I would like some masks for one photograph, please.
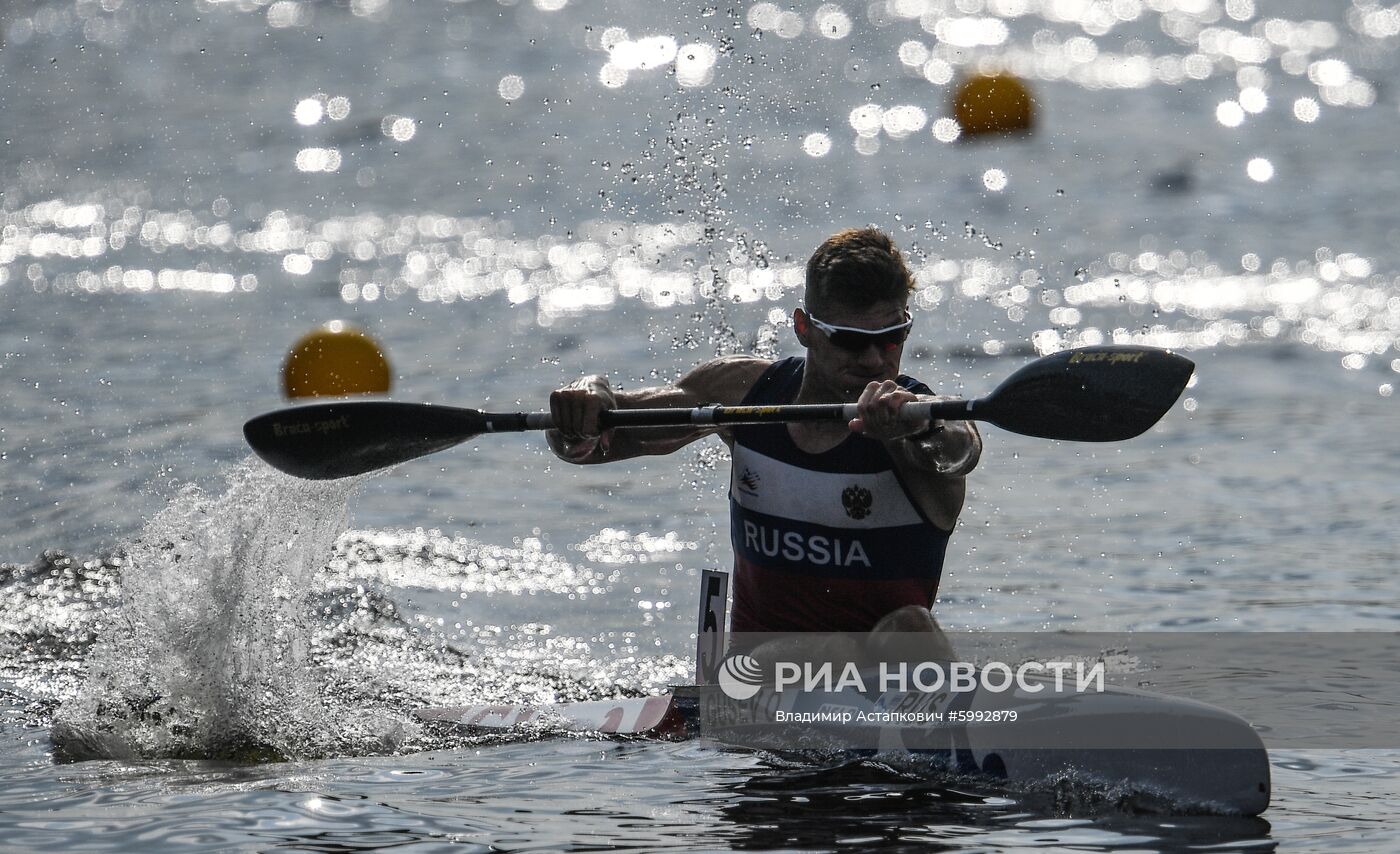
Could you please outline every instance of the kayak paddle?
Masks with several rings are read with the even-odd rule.
[[[1111,345],[1067,350],[1038,359],[1020,368],[983,399],[906,403],[911,422],[929,418],[984,421],[1015,433],[1042,438],[1098,442],[1126,440],[1141,434],[1157,422],[1174,404],[1194,372],[1194,363],[1180,355],[1149,347]],[[551,429],[551,413],[497,413],[428,404],[381,401],[337,401],[284,409],[257,416],[243,425],[247,442],[258,456],[280,471],[305,479],[337,479],[385,468],[460,444],[478,434]],[[603,428],[782,423],[805,421],[847,421],[857,416],[855,403],[764,406],[723,406],[603,411],[600,418]]]

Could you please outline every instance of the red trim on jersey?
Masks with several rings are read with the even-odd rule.
[[[866,632],[891,611],[911,604],[932,607],[938,579],[877,579],[812,577],[759,566],[736,556],[734,608],[731,630],[736,633],[759,632]]]

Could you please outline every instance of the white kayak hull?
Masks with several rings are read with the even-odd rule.
[[[1030,785],[1066,775],[1159,796],[1179,810],[1256,815],[1267,809],[1271,795],[1268,756],[1257,733],[1241,718],[1208,704],[1109,685],[1102,693],[1046,692],[1019,697],[976,691],[947,695],[931,703],[926,695],[898,692],[878,694],[763,691],[745,703],[735,703],[714,686],[688,686],[654,697],[574,703],[537,708],[518,706],[470,706],[419,710],[418,717],[477,730],[558,730],[666,738],[704,736],[727,744],[786,753],[846,751],[866,755],[902,754],[939,760],[950,769]],[[918,707],[925,711],[985,713],[1016,708],[1016,724],[957,721],[918,725],[861,722],[859,713],[876,718]],[[829,719],[842,710],[852,719],[804,722],[796,740],[792,722],[776,722],[777,710],[798,716],[821,712]]]

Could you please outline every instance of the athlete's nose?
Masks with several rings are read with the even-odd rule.
[[[871,343],[858,352],[858,364],[863,367],[876,368],[883,364],[886,352],[885,348],[881,344]]]

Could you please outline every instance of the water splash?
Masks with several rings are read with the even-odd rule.
[[[146,525],[140,536],[126,548],[121,607],[101,632],[88,662],[88,686],[58,709],[52,739],[60,752],[78,756],[210,757],[295,756],[322,752],[336,734],[322,707],[316,675],[308,666],[310,639],[315,628],[305,601],[345,522],[345,502],[357,484],[355,480],[312,482],[289,479],[251,458],[228,471],[228,490],[215,498],[190,485]]]
[[[107,558],[80,564],[56,553],[27,568],[0,566],[0,642],[19,655],[0,674],[34,700],[34,723],[49,726],[54,751],[62,759],[206,758],[257,761],[412,752],[533,736],[475,736],[421,725],[411,713],[421,706],[484,703],[543,703],[638,695],[681,679],[687,663],[677,657],[631,654],[605,663],[586,639],[559,636],[548,626],[457,625],[456,633],[401,603],[404,587],[442,589],[485,597],[549,591],[572,597],[604,593],[606,581],[594,570],[567,562],[535,540],[504,548],[429,532],[346,532],[346,501],[361,479],[313,482],[288,478],[252,458],[226,471],[227,487],[218,496],[187,486],[129,543]],[[695,545],[660,539],[641,541],[638,548],[659,554]],[[598,540],[629,546],[629,539],[603,533]]]

